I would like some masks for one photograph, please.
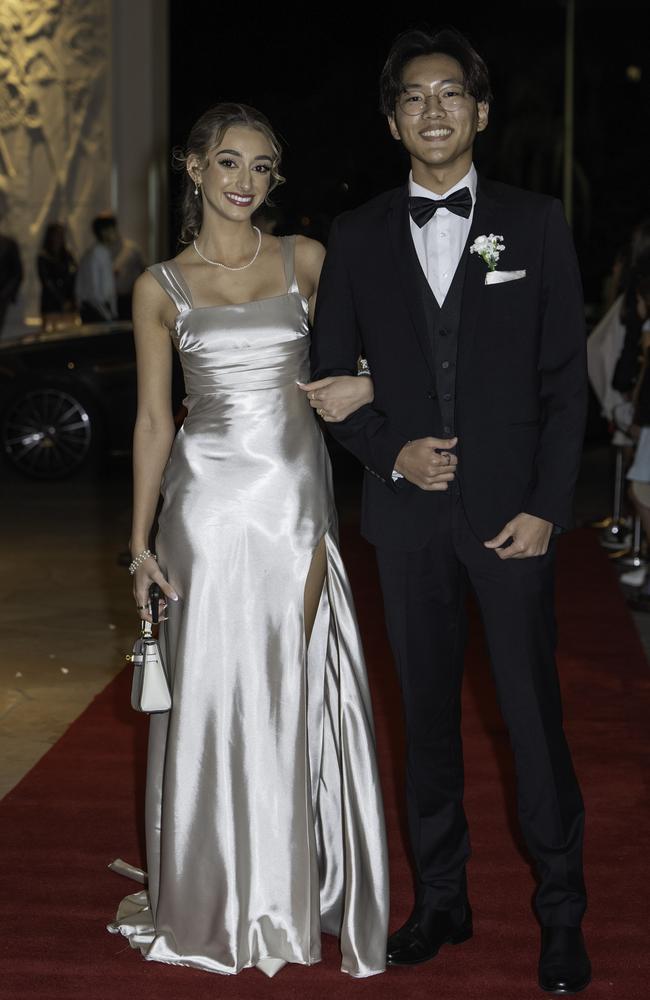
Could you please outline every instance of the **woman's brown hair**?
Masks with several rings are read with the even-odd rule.
[[[267,118],[258,110],[247,105],[235,103],[221,103],[206,111],[195,123],[190,131],[185,148],[176,148],[173,153],[174,167],[185,172],[181,202],[181,224],[180,241],[185,244],[192,242],[200,231],[203,215],[202,198],[194,194],[195,184],[187,171],[187,160],[194,155],[204,170],[210,150],[219,144],[228,129],[239,126],[253,128],[263,134],[268,140],[273,152],[273,159],[270,176],[269,193],[285,180],[279,171],[282,149],[280,142]]]

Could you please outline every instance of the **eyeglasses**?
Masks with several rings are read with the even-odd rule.
[[[446,111],[454,111],[462,107],[468,96],[468,92],[461,85],[450,85],[443,87],[437,94],[425,94],[419,91],[407,90],[401,92],[397,100],[397,104],[400,110],[407,115],[414,116],[421,114],[425,111],[431,98],[437,99],[441,108]]]

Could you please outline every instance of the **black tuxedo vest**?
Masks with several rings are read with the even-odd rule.
[[[461,310],[468,251],[465,247],[448,291],[441,307],[434,295],[420,265],[415,249],[411,243],[413,262],[421,287],[422,304],[425,313],[435,380],[435,387],[429,393],[433,406],[433,436],[442,438],[455,436],[456,431],[455,407],[456,403],[456,378]]]

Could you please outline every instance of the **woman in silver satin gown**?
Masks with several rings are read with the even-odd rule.
[[[367,678],[351,594],[337,545],[329,458],[305,391],[295,384],[309,377],[309,315],[315,296],[324,249],[307,238],[262,236],[250,219],[279,177],[280,147],[265,117],[242,105],[221,105],[202,116],[191,132],[186,153],[185,248],[174,260],[152,266],[137,282],[134,305],[139,395],[134,444],[133,557],[146,550],[160,490],[164,499],[157,540],[157,558],[143,558],[134,575],[134,595],[142,617],[148,617],[148,587],[157,581],[166,595],[166,617],[161,644],[172,687],[172,710],[151,717],[146,795],[147,888],[124,899],[110,931],[122,933],[147,959],[229,974],[254,965],[270,976],[288,961],[306,965],[320,961],[321,930],[339,936],[343,971],[360,978],[384,971],[388,916],[387,862],[384,823]],[[345,378],[316,385],[325,419],[339,419],[372,397],[368,378]],[[180,355],[185,376],[187,417],[175,438],[170,406],[171,342]]]

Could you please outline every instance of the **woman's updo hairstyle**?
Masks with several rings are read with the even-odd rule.
[[[177,147],[173,152],[173,163],[175,168],[184,172],[183,188],[181,199],[181,224],[180,241],[185,244],[191,243],[197,236],[201,228],[203,213],[202,198],[194,194],[195,184],[187,170],[187,162],[190,157],[195,156],[202,171],[206,167],[210,151],[219,145],[228,129],[239,126],[251,127],[262,133],[268,140],[273,152],[273,161],[271,167],[269,193],[286,179],[279,173],[282,151],[282,147],[268,119],[257,109],[243,104],[223,102],[209,109],[195,122],[189,134],[185,148]]]

